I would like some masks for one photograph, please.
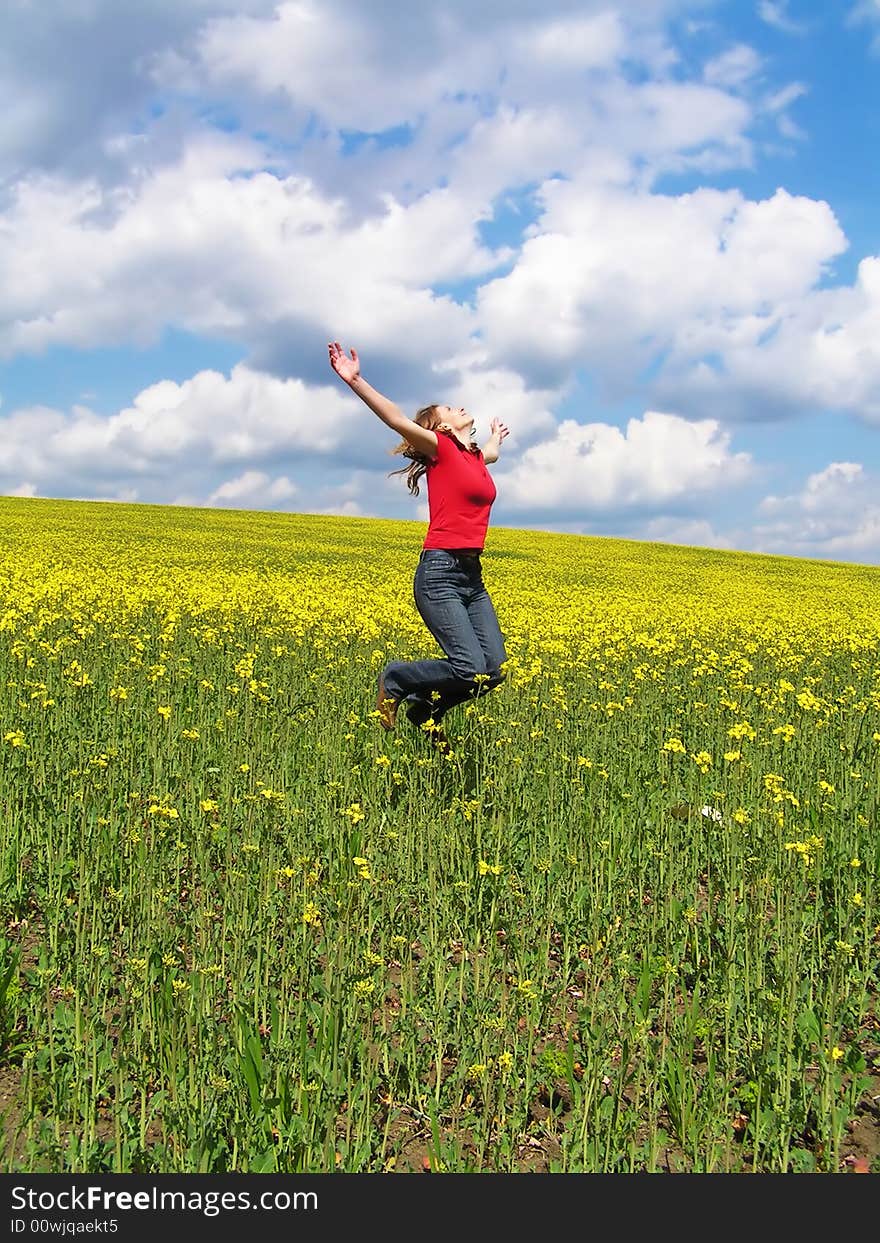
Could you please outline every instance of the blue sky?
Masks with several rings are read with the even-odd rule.
[[[496,415],[512,428],[496,468],[495,524],[873,563],[880,561],[880,167],[880,0],[514,0],[413,5],[398,0],[142,0],[133,11],[111,0],[10,0],[0,17],[0,354],[0,489],[2,493],[424,519],[426,511],[389,472],[392,437],[329,371],[326,342],[358,347],[366,377],[410,413],[430,400],[467,406],[482,437]]]

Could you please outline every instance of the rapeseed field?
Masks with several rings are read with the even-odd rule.
[[[880,689],[880,572],[875,568],[492,528],[483,568],[509,648],[506,683],[447,717],[448,756],[402,718],[392,735],[377,727],[375,674],[389,660],[437,654],[413,606],[411,584],[423,523],[4,498],[0,502],[0,1070],[6,1170],[55,1172],[834,1171],[868,1167],[877,1150],[878,1036]]]

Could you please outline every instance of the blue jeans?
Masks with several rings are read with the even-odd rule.
[[[422,723],[431,716],[437,722],[449,708],[498,686],[505,679],[500,667],[506,658],[504,643],[493,604],[484,585],[479,556],[461,557],[440,549],[427,549],[421,553],[414,581],[414,596],[417,609],[446,658],[389,663],[382,672],[387,696],[409,702],[409,714],[414,723]]]

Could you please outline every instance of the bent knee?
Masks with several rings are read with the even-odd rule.
[[[473,683],[473,689],[472,693],[476,696],[484,694],[498,687],[505,679],[505,675],[501,670],[491,670],[477,674],[470,679]]]
[[[453,671],[457,679],[463,682],[479,685],[485,681],[486,677],[485,669],[478,669],[474,668],[470,665],[457,665],[453,664]]]
[[[462,681],[473,683],[478,680],[484,680],[489,672],[486,661],[478,652],[461,654],[456,657],[449,658],[455,677]]]
[[[487,662],[483,662],[480,667],[476,667],[476,661],[452,662],[453,672],[459,680],[473,684],[473,693],[478,694],[493,689],[501,684],[506,679],[506,673],[496,666],[494,667]]]

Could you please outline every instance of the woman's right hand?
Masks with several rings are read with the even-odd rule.
[[[337,341],[328,345],[330,363],[335,372],[347,383],[351,383],[360,376],[360,364],[356,350],[352,347],[350,359]]]
[[[406,417],[397,405],[372,387],[360,374],[360,361],[356,350],[352,347],[349,358],[338,342],[328,344],[330,364],[343,381],[350,385],[357,379],[361,380],[355,393],[385,424],[395,431],[411,446],[430,460],[434,460],[437,450],[437,437],[435,432],[425,428]]]

